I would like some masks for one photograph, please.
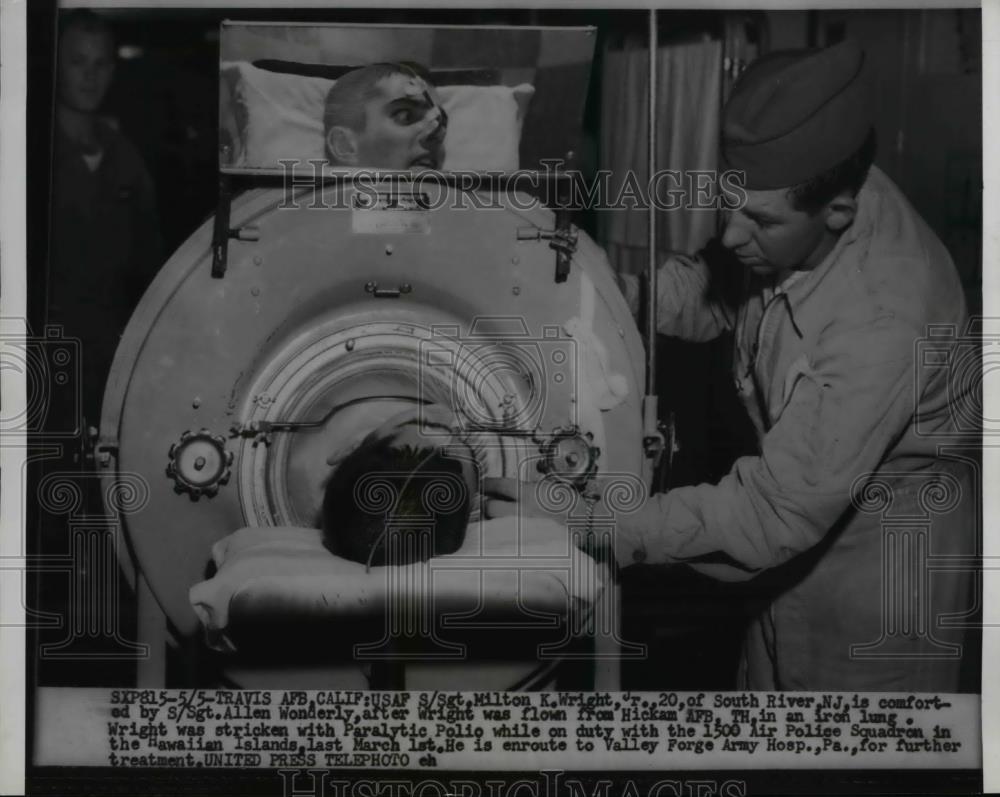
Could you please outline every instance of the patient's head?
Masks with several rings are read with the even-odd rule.
[[[370,65],[347,73],[336,81],[326,99],[324,115],[324,132],[327,159],[334,165],[387,169],[440,168],[444,158],[443,145],[447,124],[447,116],[424,68],[413,63],[386,63]]]
[[[395,425],[388,434],[383,431],[370,435],[338,464],[326,485],[322,513],[323,540],[327,548],[340,557],[371,565],[402,565],[457,551],[463,543],[477,482],[475,458],[470,448],[447,435],[432,437],[421,431],[419,421]]]

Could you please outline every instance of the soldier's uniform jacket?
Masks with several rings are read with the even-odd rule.
[[[751,624],[744,649],[742,686],[754,689],[877,690],[950,690],[957,689],[961,650],[954,621],[973,606],[970,563],[946,558],[975,553],[977,531],[976,386],[982,365],[973,348],[962,343],[968,316],[958,273],[941,243],[886,175],[874,167],[859,194],[857,216],[822,263],[776,287],[749,281],[734,303],[713,292],[709,265],[703,257],[672,257],[658,270],[658,329],[665,334],[702,342],[731,329],[735,338],[734,373],[737,389],[759,435],[760,455],[741,457],[719,483],[678,488],[654,497],[636,514],[618,519],[618,556],[620,564],[686,562],[723,580],[759,578],[774,599]]]

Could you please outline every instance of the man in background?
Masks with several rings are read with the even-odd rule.
[[[63,336],[79,340],[78,383],[53,392],[47,411],[49,428],[68,428],[71,423],[79,424],[77,441],[65,441],[60,459],[45,460],[41,467],[59,479],[73,481],[82,500],[72,511],[94,518],[98,527],[107,520],[97,475],[80,455],[91,446],[88,427],[98,427],[105,386],[122,333],[143,292],[163,262],[161,234],[155,209],[153,183],[138,152],[111,120],[100,114],[115,72],[115,44],[111,29],[102,17],[88,10],[60,14],[56,72],[56,97],[52,147],[47,288],[47,324],[60,328]],[[116,566],[114,533],[94,534],[73,524],[65,512],[40,512],[37,550],[42,556],[74,556],[71,576],[55,571],[38,574],[38,605],[63,617],[60,627],[39,632],[38,644],[53,647],[58,653],[37,657],[38,683],[79,686],[102,683],[134,683],[135,632],[128,585]]]
[[[115,74],[115,41],[108,23],[93,11],[79,10],[61,15],[57,57],[57,85],[53,141],[48,288],[49,323],[62,325],[65,335],[81,339],[82,410],[87,424],[97,427],[104,388],[119,339],[139,298],[163,262],[161,235],[155,207],[153,183],[138,152],[112,121],[99,114]]]

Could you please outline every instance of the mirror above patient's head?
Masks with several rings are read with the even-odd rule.
[[[593,28],[512,28],[226,23],[222,27],[220,51],[220,170],[229,173],[316,174],[320,171],[369,170],[505,173],[542,170],[546,160],[572,161],[578,146],[594,44]]]

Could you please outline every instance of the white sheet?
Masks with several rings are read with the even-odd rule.
[[[225,632],[234,616],[251,621],[256,614],[331,619],[384,613],[391,601],[431,600],[434,612],[465,611],[478,606],[487,611],[521,609],[564,616],[573,611],[585,610],[597,599],[604,584],[604,569],[572,545],[567,528],[551,520],[531,518],[520,521],[512,517],[471,524],[462,548],[457,553],[401,568],[377,567],[366,573],[366,566],[334,556],[323,547],[319,530],[303,528],[244,528],[216,543],[212,553],[219,571],[213,578],[195,585],[190,591],[190,602],[206,630],[209,644],[219,650],[235,651],[235,645]]]

